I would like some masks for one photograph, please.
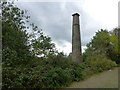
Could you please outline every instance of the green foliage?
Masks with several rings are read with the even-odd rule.
[[[46,80],[43,80],[48,84],[44,84],[49,88],[55,88],[55,87],[59,88],[64,85],[68,85],[69,82],[71,82],[71,76],[68,70],[64,70],[60,67],[56,67],[47,72],[47,74],[45,74]]]
[[[43,53],[46,58],[47,56],[56,54],[55,53],[54,44],[51,43],[51,38],[47,36],[44,35],[41,30],[38,30],[37,26],[36,26],[32,23],[31,22],[29,27],[29,24],[27,27],[27,24],[29,21],[30,16],[26,16],[25,14],[26,12],[18,8],[13,4],[15,3],[7,2],[2,2],[2,33],[3,31],[2,40],[3,40],[2,45],[3,46],[2,51],[3,56],[2,57],[3,77],[3,87],[13,88],[14,87],[19,87],[17,88],[24,87],[31,87],[29,86],[36,87],[44,87],[42,83],[42,85],[40,84],[44,81],[40,81],[38,80],[42,80],[40,74],[42,73],[40,73],[42,69],[39,71],[39,69],[37,67],[41,65],[38,60],[43,60],[43,59],[43,58],[38,58],[39,55],[40,57]],[[31,33],[29,33],[27,32],[28,28],[31,28]],[[46,68],[48,67],[45,64]],[[44,60],[46,59],[44,58]],[[34,78],[35,77],[37,78]],[[40,85],[42,86],[39,86]]]
[[[81,68],[83,67],[70,60],[65,56],[64,57],[63,53],[58,53],[58,55],[51,57],[50,57],[42,62],[42,65],[45,65],[41,67],[44,67],[45,66],[44,70],[41,71],[45,71],[43,76],[46,76],[47,82],[45,83],[48,83],[48,84],[49,85],[44,87],[55,88],[55,87],[58,88],[63,87],[68,85],[72,82],[74,81],[78,81],[82,79],[83,79],[84,75],[83,71],[85,71]],[[46,85],[48,85],[46,84],[44,84]]]
[[[111,52],[114,52],[110,54],[110,58],[118,64],[120,64],[120,55],[119,44],[118,46],[119,42],[118,44],[119,40],[118,38],[120,37],[118,37],[118,33],[120,30],[120,28],[116,28],[114,29],[113,30],[113,31],[110,36],[110,40],[113,47],[113,51]]]
[[[106,31],[102,30],[96,33],[96,35],[93,39],[87,46],[88,48],[84,54],[84,60],[85,62],[80,64],[76,63],[71,60],[71,56],[65,56],[62,52],[60,53],[59,54],[55,48],[55,45],[51,42],[51,38],[43,33],[41,29],[39,30],[37,26],[32,23],[31,22],[29,27],[29,25],[27,26],[30,16],[25,16],[26,12],[16,7],[13,3],[7,2],[3,2],[2,5],[2,17],[3,15],[2,22],[2,29],[3,33],[2,38],[3,41],[2,46],[3,44],[2,52],[3,56],[2,57],[3,60],[2,65],[2,77],[3,82],[2,84],[3,88],[58,88],[68,86],[71,82],[75,81],[79,81],[85,79],[88,75],[110,69],[115,66],[116,66],[116,63],[110,60],[105,55],[109,56],[111,54],[107,51],[111,50],[111,47],[110,40],[114,43],[114,36],[111,36],[111,39],[109,33]],[[30,31],[32,32],[27,32],[28,29],[32,30]],[[114,46],[115,47],[116,43]],[[115,51],[116,53],[116,48]]]
[[[77,63],[74,67],[73,71],[72,71],[74,78],[73,76],[74,81],[78,81],[83,80],[86,76],[84,75],[86,75],[84,71],[85,67],[83,69],[82,65],[83,67],[83,64],[78,64],[77,66]]]
[[[111,34],[106,30],[101,29],[100,31],[96,32],[96,34],[93,38],[87,45],[87,49],[86,49],[84,54],[83,52],[83,58],[85,65],[86,63],[86,67],[85,71],[87,75],[88,72],[88,75],[91,75],[95,73],[101,72],[105,70],[108,70],[118,65],[116,63],[120,62],[119,61],[118,59],[119,59],[116,53],[118,48],[114,48],[117,47],[117,36],[112,34]]]
[[[3,63],[7,65],[9,64],[9,67],[11,64],[11,67],[16,66],[20,64],[25,64],[29,61],[29,57],[31,57],[31,55],[29,51],[30,48],[28,44],[28,35],[26,31],[25,30],[26,26],[24,24],[24,19],[26,19],[26,15],[25,17],[24,12],[25,11],[21,10],[13,5],[13,3],[7,2],[3,2],[2,5],[2,51],[3,55],[2,59]]]
[[[87,48],[86,52],[89,51],[88,54],[91,50],[92,53],[98,53],[98,54],[102,53],[107,55],[109,50],[109,48],[111,48],[110,40],[110,36],[107,30],[102,30],[101,28],[101,31],[96,32],[96,34],[93,38],[90,43],[87,44],[88,50]]]
[[[3,73],[3,88],[5,87],[12,88],[16,87],[17,88],[27,88],[25,87],[32,88],[58,88],[66,86],[68,86],[71,82],[76,81],[82,80],[84,77],[83,68],[84,67],[80,65],[68,60],[63,54],[62,56],[60,52],[59,54],[55,56],[48,59],[39,60],[39,61],[35,59],[34,61],[35,62],[28,65],[24,66],[23,65],[15,68],[11,68],[11,67],[4,66]],[[57,59],[59,58],[57,57],[62,58],[61,61],[61,62]]]
[[[100,72],[111,69],[116,66],[118,65],[114,62],[108,59],[107,59],[105,55],[101,54],[97,55],[99,54],[94,54],[94,56],[91,56],[87,57],[87,59],[85,63],[89,66],[90,71],[93,71],[90,73],[95,73]]]
[[[42,31],[36,30],[38,31],[33,31],[35,32],[30,35],[32,36],[31,39],[32,37],[31,44],[32,52],[35,56],[39,56],[38,55],[42,57],[48,57],[49,54],[54,54],[55,52],[55,45],[50,41],[52,41],[50,37],[44,35]]]
[[[116,61],[116,63],[119,63],[120,62],[119,57],[120,54],[118,52],[118,36],[112,33],[111,35],[107,30],[105,30],[101,29],[100,31],[96,32],[96,34],[91,41],[87,44],[87,48],[84,54],[83,53],[84,61],[87,57],[92,56],[95,54],[103,54],[110,59],[114,61]]]

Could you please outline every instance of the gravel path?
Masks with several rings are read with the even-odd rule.
[[[115,68],[115,69],[107,71],[104,72],[96,75],[94,75],[86,80],[78,82],[76,82],[72,83],[69,87],[66,88],[118,88],[118,68]]]

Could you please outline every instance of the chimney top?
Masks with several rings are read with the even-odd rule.
[[[77,16],[81,16],[77,13],[74,13],[72,16],[79,15]]]

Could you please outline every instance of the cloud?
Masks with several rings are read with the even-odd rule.
[[[55,42],[56,46],[65,52],[71,52],[72,33],[72,14],[76,12],[78,12],[80,15],[80,25],[82,44],[83,48],[85,48],[85,46],[91,39],[97,30],[101,29],[102,28],[108,28],[105,26],[111,27],[108,25],[103,24],[102,20],[102,17],[106,14],[106,12],[104,12],[104,13],[101,11],[99,11],[105,8],[105,7],[101,9],[99,7],[102,6],[98,4],[100,3],[96,3],[98,2],[94,0],[91,1],[95,1],[95,3],[92,2],[88,0],[82,0],[79,2],[21,2],[17,3],[18,6],[23,9],[27,9],[28,11],[28,15],[32,16],[31,17],[30,21],[34,23],[38,26],[43,29],[43,32],[48,35],[52,38],[53,42]],[[96,7],[98,10],[98,11],[95,9]],[[102,12],[104,15],[101,14],[101,13]],[[108,10],[108,7],[107,9],[104,10]],[[101,18],[100,15],[102,15],[102,16]],[[105,19],[105,17],[107,17],[106,15],[104,18]],[[105,5],[105,4],[103,5],[104,7]],[[106,20],[103,20],[105,22]],[[101,3],[102,4],[103,0]],[[98,8],[97,5],[99,6]],[[113,13],[112,15],[114,15]],[[115,26],[114,24],[113,26]]]

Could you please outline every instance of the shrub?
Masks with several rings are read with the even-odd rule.
[[[83,71],[82,73],[83,68],[82,66],[71,61],[67,59],[68,58],[62,55],[55,55],[57,56],[53,56],[46,59],[37,60],[36,58],[32,61],[24,66],[19,65],[18,67],[8,67],[3,64],[3,89],[4,87],[11,88],[43,88],[58,88],[63,87],[68,85],[72,82],[74,81],[78,81],[82,79],[83,79]]]
[[[59,88],[63,86],[64,84],[64,86],[68,85],[71,81],[71,76],[69,71],[65,70],[63,70],[63,69],[59,67],[56,67],[52,69],[45,74],[45,78],[46,77],[44,81],[46,82],[43,82],[48,84],[45,84],[47,88]]]
[[[113,68],[114,67],[118,65],[113,61],[112,61],[106,57],[107,56],[100,54],[102,55],[95,55],[88,57],[85,63],[88,64],[89,68],[88,70],[92,71],[91,72],[90,74],[104,71],[104,70],[108,70]]]
[[[85,77],[85,72],[84,71],[85,67],[84,66],[83,68],[84,64],[74,64],[74,66],[71,72],[73,77],[73,81],[79,81],[84,79]]]
[[[112,67],[116,66],[116,63],[110,60],[105,57],[100,55],[96,55],[88,57],[86,61],[84,63],[78,64],[70,60],[68,60],[66,56],[61,55],[57,54],[59,55],[54,56],[44,59],[39,58],[41,60],[38,60],[38,58],[31,58],[34,59],[25,66],[24,65],[20,65],[16,67],[4,66],[7,64],[3,64],[3,89],[4,87],[11,88],[47,88],[59,88],[67,86],[72,82],[75,81],[79,81],[84,79],[90,75],[91,75],[94,73],[101,72],[105,70],[111,69]]]

